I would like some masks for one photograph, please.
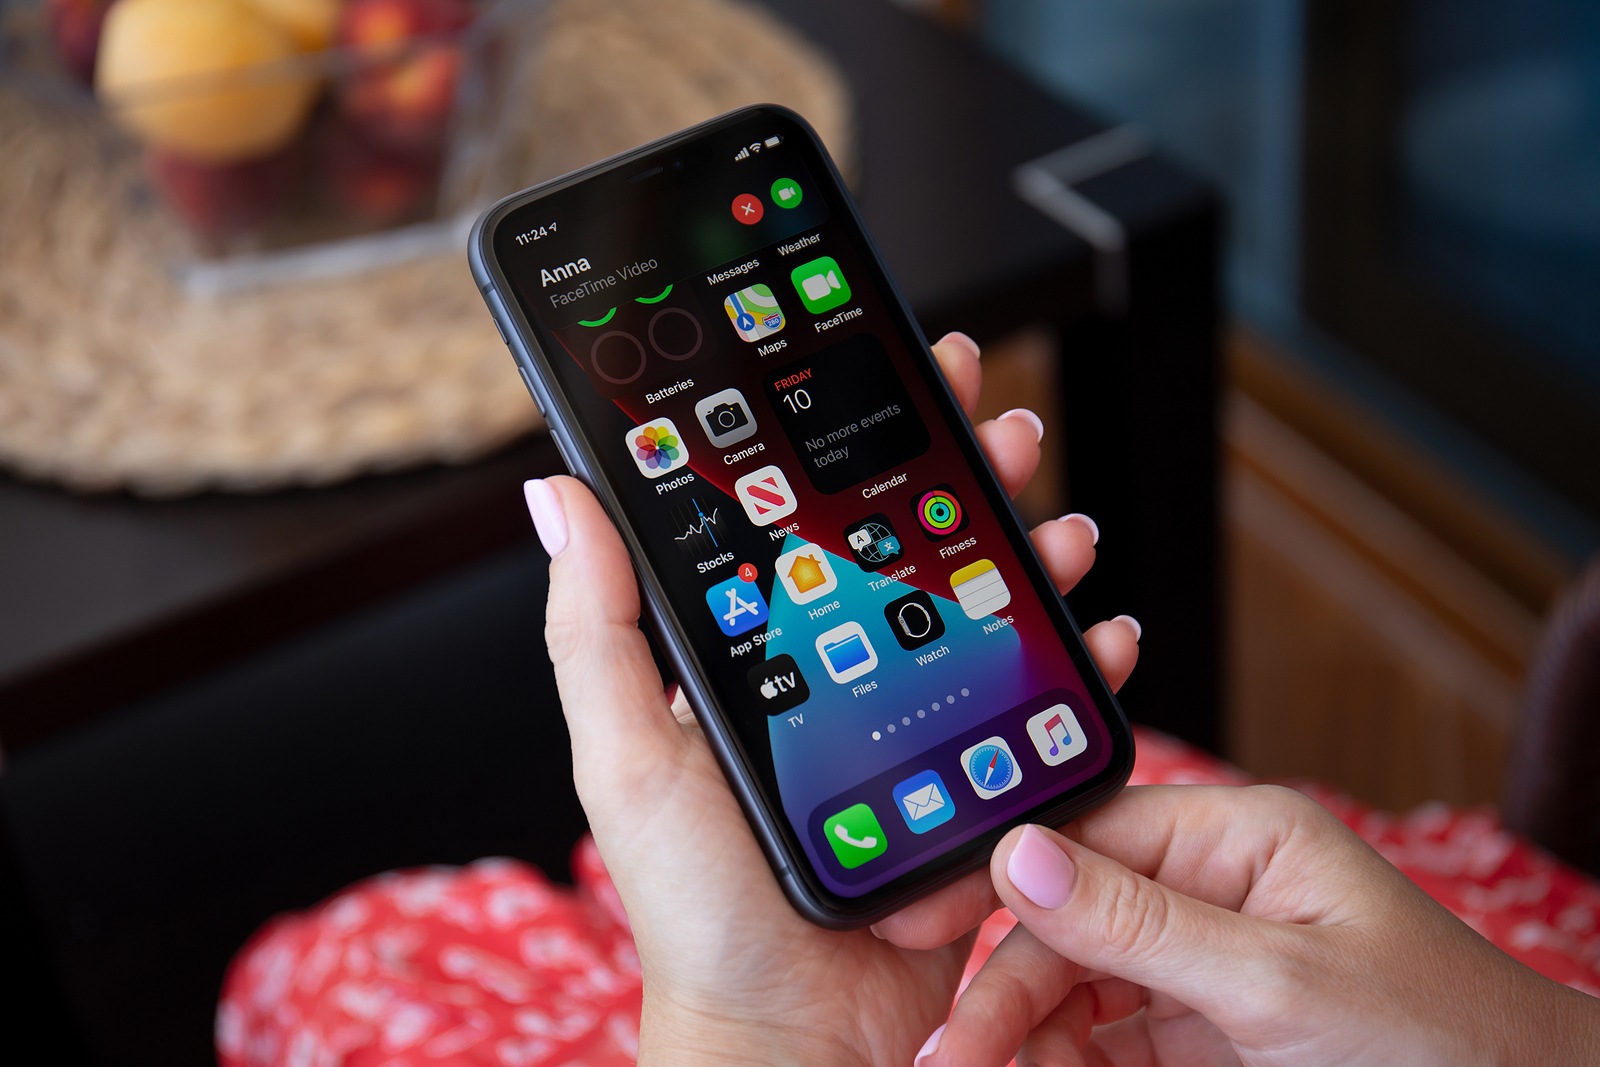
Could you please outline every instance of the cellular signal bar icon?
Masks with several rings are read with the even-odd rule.
[[[751,153],[748,147],[743,147],[734,157],[735,162],[741,161],[750,157]]]

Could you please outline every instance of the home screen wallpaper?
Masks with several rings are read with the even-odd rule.
[[[591,452],[611,483],[747,755],[826,889],[850,898],[890,883],[932,858],[1104,771],[1111,757],[1108,727],[958,439],[910,333],[802,132],[777,124],[711,144],[657,188],[627,196],[553,195],[509,216],[496,232],[497,251],[524,310],[542,328],[544,348]]]

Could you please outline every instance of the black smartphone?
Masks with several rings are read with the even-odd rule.
[[[868,924],[984,863],[1000,835],[1022,821],[1062,822],[1115,795],[1133,767],[1132,733],[866,231],[834,165],[809,124],[786,108],[750,106],[500,201],[481,216],[471,233],[469,259],[477,282],[570,469],[596,491],[629,544],[652,622],[725,772],[792,903],[812,921],[839,928]]]

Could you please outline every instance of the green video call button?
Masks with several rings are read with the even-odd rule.
[[[772,201],[776,206],[787,209],[799,206],[803,198],[803,191],[797,182],[789,178],[780,178],[773,182],[770,192]]]

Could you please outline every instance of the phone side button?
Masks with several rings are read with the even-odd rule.
[[[518,366],[519,373],[541,416],[545,416],[545,411],[529,374],[526,368],[522,366],[519,361]]]

